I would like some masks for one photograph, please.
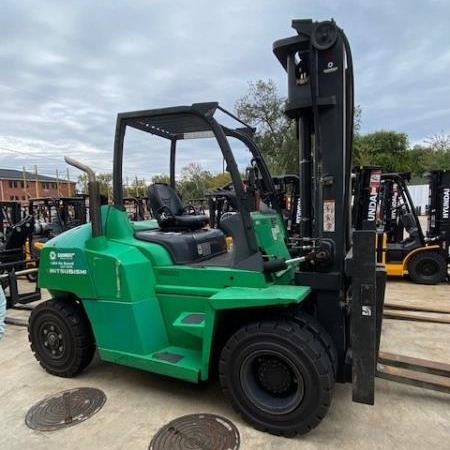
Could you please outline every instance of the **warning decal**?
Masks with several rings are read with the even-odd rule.
[[[334,232],[335,230],[335,200],[324,200],[323,207],[323,231],[326,232]]]

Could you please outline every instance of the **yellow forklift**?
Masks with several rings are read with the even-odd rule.
[[[446,280],[448,276],[450,229],[450,223],[448,211],[448,201],[450,189],[450,172],[441,170],[430,172],[428,220],[428,231],[424,233],[418,215],[407,186],[408,174],[390,173],[381,175],[381,189],[379,213],[380,217],[378,252],[378,261],[385,265],[388,276],[401,277],[408,275],[411,281],[420,284],[437,284]]]

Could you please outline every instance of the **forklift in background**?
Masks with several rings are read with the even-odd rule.
[[[12,271],[20,270],[25,268],[27,259],[26,248],[29,247],[33,231],[33,217],[28,216],[9,227],[6,231],[6,235],[3,242],[0,246],[0,275],[4,275],[8,273]],[[9,278],[5,276],[1,278],[2,287],[5,287],[9,285]]]
[[[4,241],[0,246],[0,287],[5,290],[6,304],[6,308],[13,308],[17,304],[29,303],[40,299],[40,291],[37,287],[32,291],[22,292],[19,288],[18,278],[25,276],[31,281],[35,281],[37,270],[35,266],[37,261],[31,257],[29,253],[32,243],[32,238],[34,227],[34,220],[31,216],[27,216],[7,228]],[[24,325],[24,323],[17,323],[15,319],[5,318],[6,323]]]
[[[114,204],[101,206],[94,172],[88,167],[67,157],[65,161],[88,174],[92,222],[50,239],[42,248],[39,282],[53,297],[32,310],[29,323],[30,346],[41,366],[51,374],[71,378],[90,364],[96,348],[101,359],[195,382],[206,381],[218,373],[223,392],[243,418],[259,430],[286,436],[307,433],[321,422],[330,407],[335,381],[353,383],[353,400],[372,404],[384,293],[385,271],[376,265],[374,229],[352,229],[350,213],[353,98],[353,77],[350,47],[343,31],[332,21],[297,20],[292,22],[297,35],[275,42],[273,51],[287,73],[289,93],[286,114],[297,123],[301,156],[298,206],[299,232],[289,243],[295,257],[289,253],[288,239],[274,182],[253,137],[253,129],[240,121],[235,129],[218,123],[216,112],[237,119],[215,102],[118,114],[114,150]],[[227,165],[232,180],[238,212],[220,221],[220,228],[205,228],[209,217],[186,211],[175,191],[175,169],[179,140],[212,137]],[[130,128],[165,139],[170,146],[170,184],[154,184],[148,189],[154,220],[131,223],[123,206],[123,159],[125,134]],[[250,164],[243,181],[233,151],[235,141],[249,151]],[[232,235],[233,249],[228,251],[224,235]]]
[[[22,219],[22,215],[21,204],[15,201],[0,201],[0,242],[4,242],[6,238],[7,232],[11,227],[17,223]]]
[[[386,236],[387,243],[398,243],[404,239],[405,226],[402,220],[402,213],[404,201],[398,184],[396,181],[397,177],[402,177],[405,187],[411,178],[411,173],[399,173],[392,177],[387,174],[383,177],[383,181],[380,194],[380,212],[379,210],[380,224],[382,225],[382,229]]]
[[[407,275],[414,283],[434,285],[445,281],[448,276],[448,265],[450,261],[449,245],[450,241],[450,220],[448,216],[448,201],[450,189],[450,177],[447,170],[430,172],[428,219],[428,230],[424,233],[415,207],[407,186],[408,174],[388,173],[381,176],[382,185],[380,199],[380,234],[378,250],[378,260],[385,264],[388,276],[401,277]]]
[[[29,215],[33,217],[35,222],[34,238],[35,242],[45,242],[55,236],[69,229],[74,228],[87,222],[87,196],[81,195],[73,197],[51,197],[33,198],[29,199]]]
[[[447,249],[447,256],[450,261],[450,170],[433,170],[428,173],[429,183],[429,191],[427,213],[427,229],[426,236],[430,241],[438,240],[444,242]]]
[[[282,216],[289,236],[299,234],[299,215],[298,211],[299,193],[299,177],[296,175],[283,175],[271,177],[277,194]],[[231,182],[226,185],[212,191],[206,195],[208,205],[209,217],[209,225],[213,228],[220,227],[220,222],[222,218],[226,218],[237,212],[237,207],[236,196]],[[262,182],[256,173],[255,185]]]
[[[139,196],[137,197],[124,197],[123,201],[124,203],[124,207],[131,221],[141,221],[150,219],[150,213],[148,207],[148,198],[143,196]]]

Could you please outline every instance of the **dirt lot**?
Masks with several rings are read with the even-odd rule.
[[[152,437],[161,426],[179,416],[196,412],[207,412],[222,415],[233,421],[241,433],[241,449],[353,449],[448,449],[450,440],[450,395],[398,384],[380,379],[376,382],[376,405],[370,406],[351,403],[351,385],[337,385],[332,407],[321,425],[307,435],[293,439],[280,438],[258,432],[245,424],[231,409],[222,396],[216,383],[198,386],[95,360],[83,374],[73,379],[62,379],[46,374],[34,359],[28,345],[26,329],[8,325],[6,335],[0,342],[1,407],[0,412],[0,449],[11,450],[19,449],[48,450],[146,449]],[[26,428],[24,418],[29,408],[47,395],[63,390],[82,386],[98,387],[106,393],[107,401],[102,410],[91,419],[79,425],[54,432],[39,432]],[[450,364],[450,325],[392,320],[384,320],[381,350],[443,362]],[[399,304],[406,303],[450,310],[450,286],[446,284],[435,286],[420,286],[404,281],[390,281],[388,285],[386,302]],[[27,313],[14,311],[7,315],[23,316]]]

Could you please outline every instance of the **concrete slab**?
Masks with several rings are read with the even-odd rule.
[[[225,416],[236,424],[241,434],[241,449],[287,450],[300,449],[430,449],[437,450],[450,448],[450,395],[425,390],[378,379],[376,383],[376,405],[370,406],[351,403],[351,385],[337,385],[331,410],[320,426],[307,435],[293,439],[280,438],[259,432],[248,426],[236,415],[222,396],[217,382],[198,386],[133,369],[102,362],[97,359],[78,378],[64,379],[49,375],[39,367],[29,348],[26,329],[8,325],[6,335],[0,342],[0,449],[9,450],[31,449],[36,450],[99,450],[146,449],[153,435],[167,422],[181,415],[199,412],[213,413]],[[89,420],[77,426],[53,432],[36,432],[25,427],[24,418],[29,408],[46,396],[59,391],[82,386],[97,387],[105,392],[108,399],[103,409]],[[383,329],[382,350],[450,363],[450,325],[385,320]],[[448,284],[437,286],[420,286],[404,281],[388,282],[387,299],[403,301],[407,298],[418,300],[426,298],[430,303],[450,302],[450,288]],[[25,311],[13,315],[25,317]]]

